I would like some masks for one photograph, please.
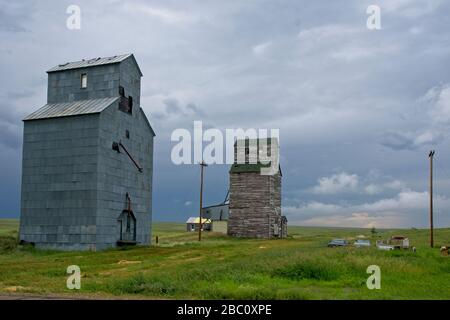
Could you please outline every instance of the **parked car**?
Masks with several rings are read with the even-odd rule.
[[[364,239],[359,239],[355,241],[354,244],[355,247],[370,247],[371,245],[370,240]]]
[[[379,250],[385,250],[390,251],[388,250],[393,250],[395,249],[394,246],[383,242],[384,241],[378,240],[380,241],[377,241],[376,245]]]
[[[330,247],[337,247],[348,246],[348,241],[343,239],[333,239],[333,240],[329,242],[327,246]]]

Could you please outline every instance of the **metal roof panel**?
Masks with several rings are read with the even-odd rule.
[[[119,100],[119,97],[109,97],[111,98],[92,99],[84,100],[80,100],[72,102],[56,103],[47,104],[42,107],[36,111],[32,113],[23,119],[24,121],[31,120],[51,118],[79,115],[86,114],[99,113],[115,102]]]
[[[111,56],[113,57],[95,58],[91,59],[72,62],[63,63],[56,66],[48,70],[47,73],[66,70],[73,69],[88,67],[101,65],[117,63],[122,61],[133,55],[130,53],[122,55]]]
[[[199,223],[200,219],[199,217],[191,217],[185,222],[188,223]],[[206,224],[211,223],[211,220],[209,219],[202,218],[202,224]]]

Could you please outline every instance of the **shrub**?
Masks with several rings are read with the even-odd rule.
[[[326,281],[335,280],[339,278],[339,272],[336,268],[336,266],[329,265],[321,262],[314,263],[310,261],[306,261],[299,263],[291,264],[281,268],[275,269],[272,276],[276,276],[286,278],[293,280],[309,279],[316,280],[322,280]]]
[[[156,278],[147,278],[141,273],[124,280],[117,282],[113,283],[112,290],[120,294],[143,294],[160,296],[171,295],[175,292],[175,287],[168,281]]]
[[[12,251],[16,249],[18,245],[18,241],[14,237],[6,236],[0,236],[0,252]]]

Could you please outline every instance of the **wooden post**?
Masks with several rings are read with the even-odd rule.
[[[207,164],[202,160],[201,164],[200,162],[201,170],[201,174],[200,193],[200,203],[199,222],[199,241],[201,241],[202,220],[202,207],[203,189],[203,171],[205,166],[206,168]]]
[[[433,248],[434,246],[433,225],[433,157],[436,151],[432,150],[431,150],[429,154],[430,164],[429,186],[429,209],[430,229],[430,247]]]

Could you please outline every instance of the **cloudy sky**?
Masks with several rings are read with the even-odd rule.
[[[22,118],[46,103],[46,69],[68,61],[133,52],[143,72],[141,104],[156,132],[154,184],[154,220],[182,221],[198,212],[199,166],[172,164],[170,133],[177,128],[193,129],[193,120],[202,120],[205,127],[225,128],[280,128],[281,163],[283,171],[283,211],[291,224],[310,225],[380,227],[426,227],[428,222],[428,151],[435,148],[435,220],[437,226],[449,226],[450,220],[450,3],[444,0],[264,1],[249,0],[229,1],[99,1],[0,1],[0,217],[19,217],[20,205]],[[227,191],[227,164],[207,167],[205,175],[205,204],[212,204],[222,201]],[[81,10],[81,30],[71,30],[66,27],[67,6],[77,4]],[[377,4],[381,10],[381,30],[369,30],[366,25],[368,5]]]

